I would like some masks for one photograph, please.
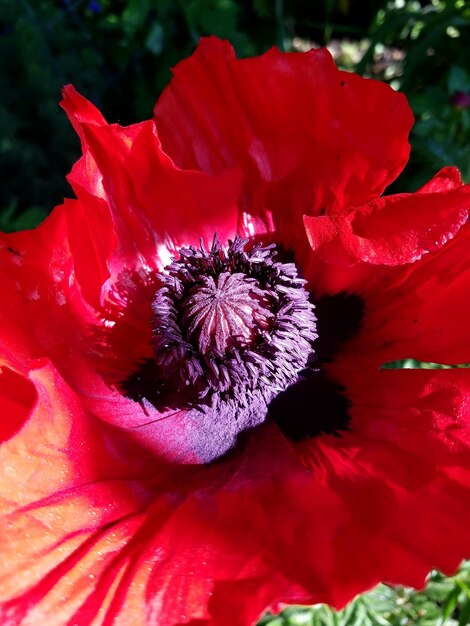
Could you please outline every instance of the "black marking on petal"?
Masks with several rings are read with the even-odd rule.
[[[356,294],[341,292],[334,295],[324,296],[315,301],[318,338],[314,344],[316,362],[330,362],[344,342],[352,338],[360,329],[364,313],[364,300]]]
[[[354,336],[360,329],[364,312],[364,301],[357,295],[343,292],[330,296],[324,296],[315,301],[318,337],[314,344],[315,350],[309,359],[308,366],[300,375],[297,381],[275,397],[269,405],[269,413],[286,437],[298,442],[322,434],[340,435],[341,431],[348,429],[350,421],[349,411],[350,403],[345,393],[344,388],[327,377],[321,368],[323,363],[331,361],[343,343]]]
[[[340,435],[341,431],[348,430],[350,419],[348,412],[351,403],[344,394],[344,389],[339,385],[331,380],[322,371],[310,369],[302,373],[298,380],[276,396],[269,405],[269,415],[276,423],[285,436],[294,441],[300,441],[323,434]]]

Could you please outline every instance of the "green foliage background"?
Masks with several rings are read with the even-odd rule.
[[[50,209],[71,193],[64,176],[78,157],[78,142],[58,104],[61,87],[69,81],[101,108],[108,120],[127,124],[150,117],[153,104],[170,77],[169,68],[191,53],[201,35],[215,34],[230,39],[240,56],[259,54],[275,44],[287,50],[305,49],[313,45],[330,45],[340,66],[382,79],[407,93],[418,120],[412,135],[413,155],[405,174],[392,191],[415,189],[443,165],[458,164],[466,180],[470,180],[470,106],[461,104],[463,93],[470,97],[470,59],[465,42],[470,41],[470,5],[468,0],[317,0],[44,0],[0,0],[0,142],[0,229],[11,230],[36,224]]]
[[[426,588],[421,592],[405,587],[393,587],[381,584],[370,592],[360,596],[350,603],[343,611],[337,612],[324,605],[317,605],[313,607],[288,607],[278,616],[266,615],[257,626],[437,626],[468,626],[470,622],[470,562],[465,562],[454,577],[446,577],[436,571],[431,572]]]
[[[412,133],[412,157],[404,173],[390,191],[413,191],[444,165],[458,165],[465,180],[470,182],[470,2],[464,0],[29,0],[0,0],[0,230],[10,231],[35,226],[64,197],[72,195],[64,177],[80,154],[78,140],[58,106],[62,85],[71,82],[101,109],[109,121],[126,124],[150,118],[155,100],[170,78],[169,68],[192,52],[200,36],[213,34],[230,39],[240,57],[259,54],[275,44],[286,50],[304,50],[314,45],[328,45],[340,67],[384,80],[407,94],[417,120]],[[470,623],[470,563],[465,563],[455,577],[447,578],[437,572],[431,572],[427,588],[421,593],[405,588],[382,585],[352,602],[343,612],[335,612],[325,606],[288,608],[279,616],[265,616],[259,626],[402,626],[414,624],[422,626],[463,626]]]

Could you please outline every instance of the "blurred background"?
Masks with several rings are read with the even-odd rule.
[[[79,156],[79,142],[59,105],[61,86],[70,82],[101,109],[108,121],[128,124],[149,118],[158,95],[170,79],[169,68],[192,52],[200,36],[214,34],[231,40],[239,56],[258,55],[274,45],[291,52],[327,45],[340,67],[388,82],[393,88],[405,91],[417,120],[411,135],[412,151],[409,166],[389,191],[413,191],[444,165],[457,165],[466,181],[470,183],[470,0],[103,0],[0,0],[0,230],[9,231],[36,226],[55,205],[73,194],[64,179]],[[466,626],[470,625],[470,563],[465,563],[455,576],[447,578],[438,572],[431,572],[426,590],[420,593],[407,588],[382,586],[360,597],[339,614],[324,606],[309,608],[291,607],[279,616],[267,616],[259,623],[265,626]]]

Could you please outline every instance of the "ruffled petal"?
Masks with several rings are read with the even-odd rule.
[[[237,60],[229,43],[215,38],[202,39],[194,55],[174,68],[174,78],[155,106],[155,118],[163,148],[179,166],[214,173],[237,166],[242,168],[244,175],[244,212],[264,220],[268,229],[272,225],[286,242],[300,232],[302,215],[333,214],[377,197],[402,169],[408,157],[409,149],[407,138],[412,122],[412,115],[404,97],[382,84],[337,70],[327,50],[312,50],[305,54],[286,54],[273,49],[258,58]]]
[[[340,437],[318,437],[302,450],[310,469],[298,461],[298,452],[270,425],[251,435],[239,453],[211,467],[163,469],[154,459],[115,434],[99,427],[47,364],[30,375],[40,400],[26,428],[0,450],[2,462],[8,469],[1,486],[3,535],[1,567],[2,616],[16,623],[33,623],[39,619],[53,623],[90,623],[98,617],[106,623],[127,624],[191,624],[193,619],[207,626],[223,626],[230,606],[233,626],[244,626],[254,621],[266,605],[277,609],[282,602],[327,602],[340,607],[358,592],[380,580],[421,586],[431,565],[451,572],[464,551],[470,549],[465,495],[469,477],[469,419],[470,380],[467,372],[395,372],[382,372],[370,377],[347,375],[354,428]]]
[[[467,220],[470,208],[470,186],[462,184],[456,168],[445,168],[416,193],[383,197],[339,215],[304,217],[305,228],[313,253],[310,257],[305,272],[312,282],[317,293],[345,290],[377,291],[377,280],[382,280],[396,273],[387,271],[387,267],[401,266],[419,261],[426,254],[438,250],[457,233]],[[383,269],[371,269],[371,265],[383,266]]]
[[[349,361],[347,365],[331,367],[331,374],[345,386],[350,403],[351,427],[338,437],[324,436],[297,445],[298,452],[312,471],[316,480],[322,483],[342,501],[343,518],[337,525],[335,520],[327,522],[336,525],[332,548],[328,560],[335,583],[326,591],[327,602],[340,607],[352,596],[380,581],[422,587],[428,570],[435,567],[449,574],[455,570],[463,556],[470,552],[470,541],[467,530],[469,518],[467,502],[470,476],[470,372],[463,370],[442,371],[418,370],[374,371],[360,368],[356,362]]]
[[[97,199],[105,203],[112,217],[114,230],[118,240],[121,265],[143,263],[153,269],[162,267],[168,263],[171,252],[183,245],[197,245],[201,237],[209,243],[216,231],[222,241],[235,235],[238,219],[238,199],[240,192],[241,174],[233,169],[215,177],[201,172],[182,171],[162,152],[154,123],[150,121],[127,127],[108,125],[94,107],[69,86],[64,89],[63,106],[81,138],[84,156],[74,167],[69,179],[79,199],[88,204],[90,212]]]
[[[97,579],[110,568],[114,557],[122,551],[124,563],[126,543],[142,522],[141,510],[151,498],[151,492],[142,480],[135,482],[148,460],[142,452],[136,454],[128,444],[119,450],[119,436],[111,438],[83,408],[75,395],[46,360],[27,376],[37,395],[37,401],[23,429],[0,449],[1,477],[0,484],[2,540],[0,566],[0,594],[2,623],[67,623],[75,611],[94,590]]]
[[[360,331],[345,348],[341,358],[350,358],[378,367],[392,361],[411,358],[427,362],[454,365],[470,363],[470,337],[468,331],[468,320],[470,305],[467,285],[470,278],[470,261],[468,255],[470,243],[470,227],[467,223],[452,240],[438,252],[426,256],[419,262],[410,266],[407,270],[384,285],[382,290],[368,290],[365,299],[365,312]]]
[[[305,472],[286,444],[272,428],[263,433],[269,449],[252,440],[246,455],[235,455],[221,463],[206,467],[166,468],[127,438],[97,422],[50,364],[45,360],[28,374],[38,399],[23,430],[0,448],[1,477],[0,481],[1,509],[0,523],[3,540],[0,549],[0,617],[7,623],[90,623],[99,618],[106,624],[186,624],[199,619],[203,625],[222,626],[226,617],[223,601],[233,597],[233,625],[240,626],[251,622],[284,591],[293,598],[302,596],[302,588],[288,577],[289,567],[272,576],[270,560],[274,536],[264,545],[259,543],[259,534],[268,514],[266,503],[279,490],[288,498],[277,505],[294,504],[296,493],[290,486],[304,482]],[[266,463],[273,452],[280,458],[276,467]],[[246,507],[252,508],[256,521],[245,515]],[[247,599],[243,606],[234,604],[235,597]]]
[[[178,412],[178,423],[187,424],[176,430],[181,436],[171,435],[172,447],[166,431],[175,429],[174,421],[151,406],[145,406],[123,395],[120,383],[150,356],[152,282],[153,273],[168,263],[175,246],[198,244],[201,238],[209,243],[217,231],[221,238],[233,237],[236,231],[240,177],[235,170],[214,176],[199,172],[184,172],[175,167],[160,149],[153,122],[122,129],[108,126],[94,107],[69,87],[64,104],[81,136],[85,154],[71,175],[79,200],[66,202],[36,231],[5,236],[0,249],[5,293],[11,293],[10,301],[0,314],[4,319],[4,354],[28,354],[29,359],[48,356],[67,381],[81,396],[86,405],[104,420],[127,430],[131,436],[145,442],[157,454],[163,452],[166,459],[197,458],[194,439],[187,431],[196,432],[196,419],[186,420],[186,412]],[[157,425],[163,417],[169,428]],[[23,319],[24,326],[17,326],[17,316]]]
[[[441,247],[450,239],[467,220],[470,206],[470,186],[458,186],[447,190],[440,185],[445,173],[441,172],[426,186],[415,194],[405,194],[381,198],[351,211],[346,215],[311,217],[305,216],[304,220],[312,249],[316,250],[338,237],[346,253],[352,260],[382,265],[400,265],[417,261],[425,254]]]

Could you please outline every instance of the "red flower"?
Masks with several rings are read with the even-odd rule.
[[[445,169],[416,194],[378,197],[406,163],[411,114],[404,98],[384,85],[338,71],[326,51],[287,55],[274,50],[258,58],[236,61],[228,44],[212,38],[202,42],[193,57],[176,67],[174,80],[156,105],[155,120],[125,128],[107,124],[97,110],[69,86],[62,104],[82,140],[84,155],[68,177],[78,199],[65,201],[37,230],[2,236],[0,413],[2,438],[0,595],[2,623],[220,625],[247,626],[265,609],[286,602],[325,602],[339,606],[380,580],[420,586],[432,565],[451,571],[470,550],[467,503],[470,481],[470,379],[467,370],[385,370],[382,364],[406,357],[451,364],[469,362],[468,287],[470,277],[468,212],[470,193],[453,168]],[[307,280],[313,309],[292,261]]]

